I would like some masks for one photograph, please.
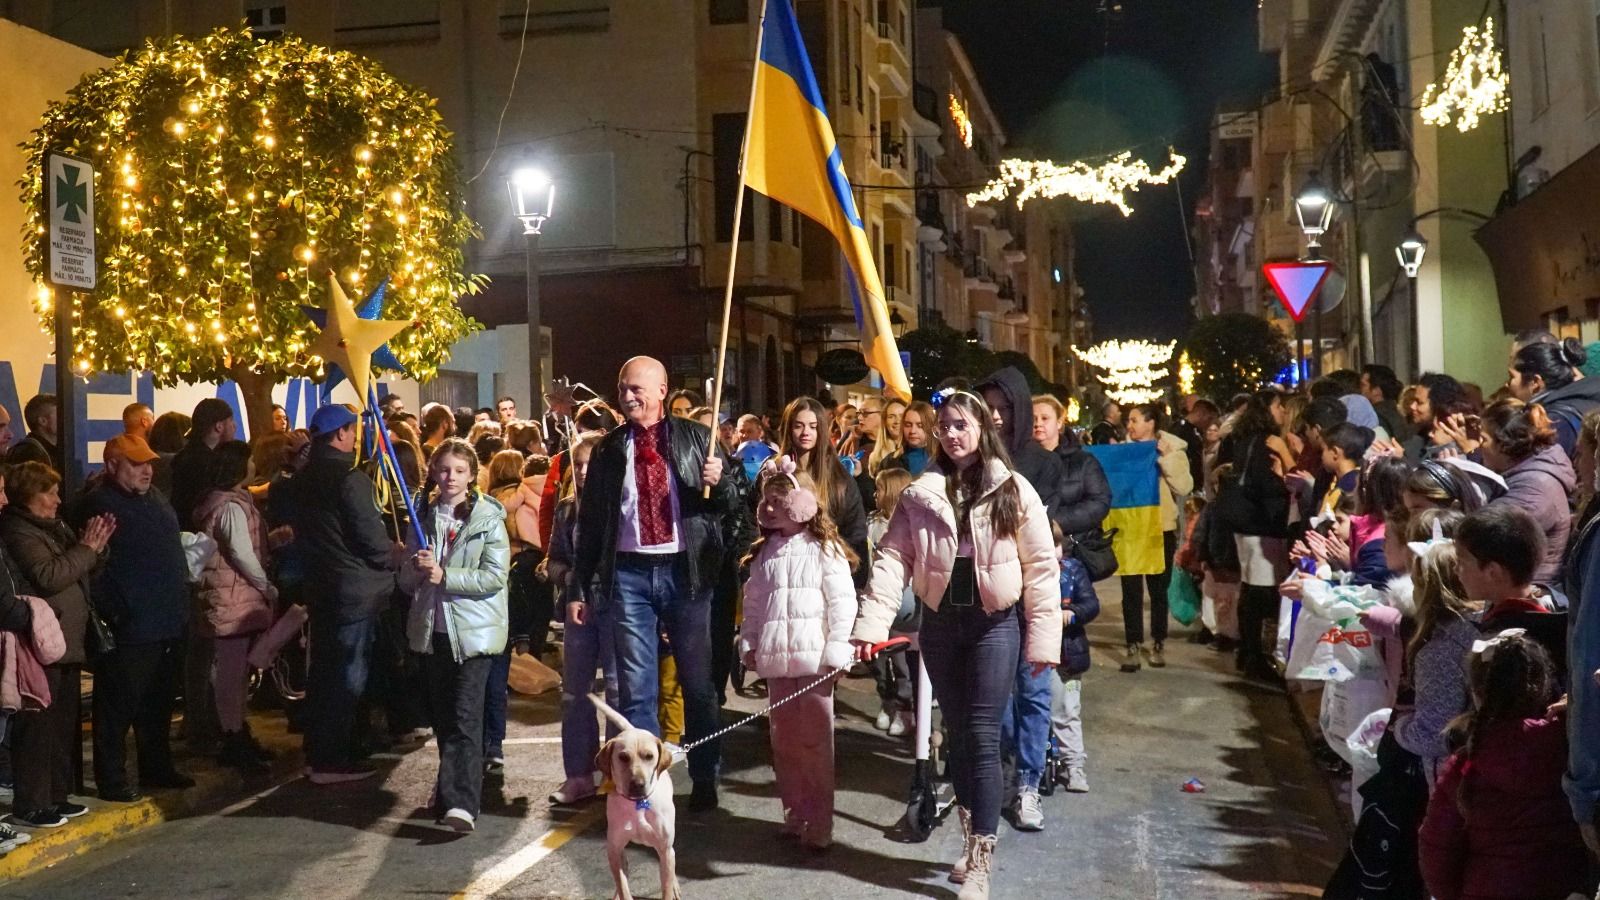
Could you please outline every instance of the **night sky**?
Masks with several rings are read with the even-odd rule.
[[[1026,155],[1063,162],[1096,159],[1128,148],[1159,169],[1171,144],[1191,161],[1180,179],[1185,214],[1189,214],[1204,183],[1210,118],[1220,102],[1232,99],[1255,103],[1274,80],[1274,63],[1256,51],[1255,0],[945,0],[924,5],[943,6],[946,26],[961,39],[1010,141],[1009,155]],[[1125,220],[1115,208],[1075,207],[1080,278],[1095,319],[1095,338],[1178,338],[1187,327],[1194,284],[1176,190],[1170,186],[1144,188],[1130,198],[1134,214]]]

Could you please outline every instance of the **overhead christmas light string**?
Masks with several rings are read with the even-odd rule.
[[[1097,371],[1096,376],[1105,389],[1106,396],[1122,405],[1151,402],[1161,398],[1165,392],[1154,385],[1168,374],[1167,369],[1176,347],[1175,341],[1163,344],[1141,340],[1123,341],[1112,340],[1099,343],[1085,350],[1074,348],[1075,353]]]
[[[1172,181],[1185,167],[1188,159],[1169,147],[1169,160],[1163,168],[1155,171],[1146,161],[1133,159],[1131,152],[1124,152],[1095,167],[1081,161],[1063,165],[1051,161],[1003,160],[999,166],[999,174],[982,189],[967,195],[966,199],[969,207],[985,202],[998,202],[1013,196],[1019,208],[1031,199],[1067,196],[1082,202],[1115,206],[1125,217],[1133,214],[1126,195],[1145,185],[1163,185]]]
[[[1502,54],[1494,39],[1494,18],[1485,18],[1481,31],[1476,25],[1464,27],[1461,44],[1452,52],[1443,81],[1428,84],[1420,106],[1420,116],[1425,123],[1438,126],[1454,123],[1460,132],[1468,132],[1478,125],[1482,116],[1503,112],[1509,106],[1509,77],[1504,71]]]

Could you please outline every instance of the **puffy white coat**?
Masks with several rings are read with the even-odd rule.
[[[849,640],[857,611],[856,593],[849,565],[836,548],[826,547],[808,531],[787,537],[774,536],[766,541],[753,562],[744,590],[744,616],[740,631],[739,653],[754,651],[757,672],[761,678],[816,676],[826,669],[848,668],[854,658]]]
[[[1024,629],[1023,658],[1030,663],[1059,664],[1062,632],[1060,572],[1046,511],[1037,493],[1028,482],[995,460],[986,474],[982,494],[970,513],[976,582],[982,606],[989,614],[1003,611],[1020,602]],[[903,493],[884,535],[877,545],[869,583],[861,599],[861,614],[853,636],[871,643],[885,640],[901,605],[901,591],[909,581],[919,599],[936,611],[949,583],[958,546],[955,512],[945,494],[945,477],[935,466],[918,477]],[[995,491],[1008,480],[1015,480],[1022,507],[1022,521],[1015,537],[1001,538],[995,532],[990,514]]]

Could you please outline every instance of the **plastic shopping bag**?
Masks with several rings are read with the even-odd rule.
[[[1285,659],[1285,677],[1289,679],[1322,680],[1312,660],[1318,638],[1334,624],[1296,603],[1296,616],[1288,630],[1291,637]],[[1284,628],[1280,620],[1280,632]]]
[[[1381,682],[1369,679],[1353,679],[1348,681],[1327,683],[1323,689],[1319,721],[1324,738],[1332,749],[1348,763],[1355,767],[1357,760],[1357,747],[1366,746],[1361,740],[1355,740],[1364,728],[1371,728],[1368,718],[1380,710],[1386,710],[1389,702],[1387,690]],[[1383,727],[1378,727],[1376,735],[1370,737],[1371,758],[1375,765],[1377,740],[1382,736]]]
[[[1302,605],[1300,601],[1280,596],[1280,607],[1278,619],[1278,631],[1274,654],[1274,659],[1281,664],[1288,664],[1294,639],[1298,628],[1298,620],[1302,611]]]
[[[1172,618],[1184,626],[1192,625],[1199,613],[1200,603],[1199,592],[1191,575],[1185,569],[1174,567],[1169,580],[1167,596],[1169,611]]]
[[[189,583],[198,583],[205,568],[217,551],[218,546],[215,540],[203,532],[180,532],[180,542],[184,551]]]
[[[1291,668],[1287,677],[1334,682],[1341,682],[1357,679],[1381,680],[1384,673],[1384,667],[1373,636],[1358,620],[1346,620],[1342,623],[1328,623],[1328,627],[1319,632],[1300,633],[1297,638],[1309,646],[1310,655],[1298,669]]]

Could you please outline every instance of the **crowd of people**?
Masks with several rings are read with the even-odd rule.
[[[1160,508],[1148,539],[1160,558],[1120,568],[1125,674],[1168,665],[1169,597],[1194,584],[1204,607],[1190,640],[1233,654],[1241,676],[1275,686],[1285,679],[1275,625],[1301,598],[1358,584],[1382,598],[1360,614],[1385,660],[1383,683],[1392,719],[1361,795],[1404,839],[1381,844],[1415,897],[1559,897],[1594,886],[1588,867],[1600,790],[1600,615],[1586,596],[1600,585],[1596,530],[1600,381],[1583,377],[1584,348],[1538,332],[1517,337],[1504,386],[1490,396],[1435,372],[1408,386],[1383,365],[1329,373],[1298,393],[1270,386],[1228,403],[1185,396],[1172,417],[1162,404],[1106,405],[1092,429],[1074,428],[1059,397],[1034,394],[1014,367],[910,403],[874,397],[842,404],[802,395],[777,412],[720,416],[645,356],[622,367],[614,403],[552,394],[540,420],[519,419],[514,397],[480,410],[429,404],[413,415],[391,394],[373,419],[343,405],[320,406],[302,431],[276,409],[271,431],[241,443],[229,405],[208,398],[186,416],[133,404],[82,494],[62,497],[55,399],[39,395],[26,406],[27,438],[6,449],[0,505],[0,705],[13,800],[0,851],[81,814],[80,673],[91,670],[94,790],[115,803],[193,784],[174,764],[168,731],[181,694],[186,739],[246,775],[263,771],[272,757],[252,736],[245,713],[249,672],[303,653],[304,702],[288,704],[315,785],[368,779],[373,750],[431,728],[441,757],[433,802],[440,824],[466,833],[476,826],[485,774],[503,769],[508,677],[516,654],[543,655],[554,627],[561,631],[563,780],[549,802],[579,805],[596,796],[600,720],[589,696],[597,686],[630,723],[687,746],[691,812],[718,807],[720,713],[732,685],[758,684],[775,704],[770,736],[785,836],[822,851],[833,842],[833,673],[867,665],[878,686],[877,729],[900,740],[914,727],[916,669],[925,668],[940,708],[963,843],[950,874],[966,899],[987,897],[1001,818],[1022,832],[1043,830],[1042,779],[1088,792],[1082,677],[1092,664],[1085,627],[1100,611],[1094,583],[1109,576],[1111,484],[1088,444],[1149,443]],[[895,634],[915,637],[913,652],[878,654],[873,648]],[[134,731],[138,777],[129,778],[124,740]]]

